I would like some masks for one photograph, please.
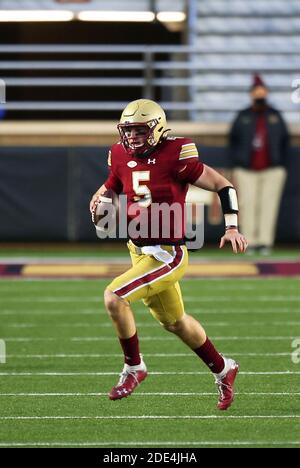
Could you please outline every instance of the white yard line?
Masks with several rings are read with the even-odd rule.
[[[0,376],[64,376],[112,376],[119,375],[118,372],[0,372]],[[259,372],[245,372],[241,371],[238,375],[251,376],[280,375],[291,376],[300,375],[300,371],[281,371]],[[169,376],[180,375],[208,375],[207,372],[201,371],[179,372],[149,372],[149,375]]]
[[[289,313],[292,314],[300,314],[300,307],[298,311],[293,308],[281,307],[280,306],[267,309],[258,309],[254,307],[250,307],[246,308],[233,304],[232,308],[208,309],[203,310],[201,307],[188,307],[188,311],[194,314],[205,315],[225,315],[236,314],[240,315],[257,314],[272,314],[270,315],[280,314],[280,315]],[[22,318],[26,315],[41,315],[45,317],[48,315],[61,316],[67,315],[72,316],[92,315],[99,316],[103,315],[107,316],[107,312],[104,310],[102,305],[100,304],[102,308],[98,308],[77,310],[70,310],[70,311],[54,309],[32,310],[32,304],[28,305],[29,310],[26,310],[26,305],[21,307],[23,308],[17,312],[17,310],[5,309],[1,311],[1,316],[22,316]],[[147,312],[147,307],[141,308],[134,308],[137,313],[143,313]],[[235,306],[237,310],[234,309]]]
[[[9,337],[1,336],[7,342],[41,342],[58,341],[85,342],[95,342],[110,341],[114,341],[117,339],[114,337],[108,337],[104,336],[94,337],[72,337],[68,338],[64,337]],[[288,336],[212,336],[211,338],[215,340],[226,341],[277,341],[294,340],[298,335]],[[144,341],[172,341],[175,339],[173,337],[165,336],[166,337],[150,336],[142,336],[141,334],[140,339]]]
[[[101,397],[107,397],[109,393],[72,393],[67,393],[0,393],[0,397]],[[216,392],[136,392],[134,396],[139,396],[143,397],[148,396],[173,396],[177,397],[186,396],[216,396]],[[300,392],[237,392],[234,394],[241,396],[293,396],[300,396]]]
[[[77,297],[76,295],[72,296],[56,297],[51,296],[35,297],[30,298],[26,297],[11,297],[5,301],[11,303],[44,303],[95,303],[93,302],[99,303],[101,299],[100,292],[98,296]],[[256,294],[250,297],[244,296],[238,296],[234,295],[234,302],[246,302],[250,301],[254,303],[257,302],[300,302],[299,295],[292,296],[288,295],[284,296],[268,295],[261,296]],[[185,302],[200,302],[198,303],[207,302],[232,302],[232,297],[227,296],[219,296],[211,295],[206,297],[201,294],[198,296],[184,296]]]
[[[207,420],[212,419],[214,420],[223,419],[239,420],[248,419],[299,419],[300,415],[229,415],[225,416],[209,415],[140,415],[132,416],[134,415],[121,416],[114,415],[110,416],[0,416],[0,420],[13,420],[11,421],[23,420],[27,421],[32,420],[182,420],[186,419],[191,420]]]
[[[68,446],[73,447],[82,447],[101,446],[105,447],[118,446],[130,447],[139,446],[163,446],[161,447],[170,446],[180,447],[185,446],[219,446],[217,445],[227,446],[288,446],[286,445],[295,446],[300,445],[300,441],[261,441],[257,440],[253,441],[209,441],[185,441],[181,440],[182,441],[111,441],[103,442],[105,441],[93,442],[6,442],[1,442],[0,447],[64,447]]]
[[[280,296],[274,295],[266,295],[260,296],[259,294],[255,294],[255,296],[239,296],[233,295],[232,297],[227,295],[225,296],[215,295],[211,295],[206,297],[199,294],[199,296],[183,296],[186,302],[232,302],[233,298],[235,302],[248,302],[250,301],[254,303],[257,302],[299,302],[300,304],[300,299],[298,295],[292,296],[288,295],[284,296],[284,295]]]
[[[215,282],[206,283],[203,287],[201,284],[201,280],[199,278],[199,288],[200,288],[206,291],[211,289],[215,294],[215,291],[233,291],[234,293],[244,291],[251,291],[260,292],[257,290],[261,289],[264,291],[270,291],[276,294],[280,291],[284,292],[289,291],[299,292],[299,286],[297,285],[270,284],[258,283],[254,285],[250,285],[241,284],[239,280],[238,286],[232,285],[215,284]],[[94,294],[99,291],[100,296],[102,292],[101,285],[97,285],[91,284],[87,281],[80,285],[77,284],[75,286],[76,291],[79,292],[79,286],[82,286],[83,293],[90,289]],[[74,292],[74,284],[62,284],[54,285],[54,293],[63,292]],[[41,293],[41,286],[36,287],[35,283],[31,283],[34,287],[27,285],[27,288],[21,293],[27,296],[33,293]],[[184,285],[182,289],[184,294],[188,294],[189,289],[193,294],[195,286],[194,284],[189,285],[188,282],[193,281],[190,278]],[[15,290],[15,284],[10,287],[3,287],[0,281],[0,292],[3,293],[12,294]],[[59,291],[57,291],[57,286],[60,286]],[[34,299],[37,296],[33,296]]]
[[[1,311],[1,316],[17,316],[21,315],[22,317],[25,315],[41,315],[45,317],[49,315],[58,316],[68,315],[72,316],[81,315],[79,316],[86,315],[106,315],[107,317],[107,312],[104,311],[104,309],[83,309],[78,311],[72,310],[69,312],[65,310],[53,309],[54,310],[28,310],[22,307],[22,309],[18,311],[18,310],[5,309]],[[28,307],[30,309],[29,304]],[[32,304],[31,307],[32,309]]]
[[[247,326],[245,327],[254,326],[268,326],[266,327],[275,326],[300,326],[300,321],[280,321],[274,322],[252,321],[238,322],[234,321],[234,327]],[[103,323],[99,322],[84,322],[62,323],[56,322],[55,324],[51,324],[51,327],[55,327],[59,328],[63,327],[72,328],[96,328],[94,327],[103,328],[112,328],[112,324],[109,322]],[[40,323],[30,323],[28,322],[20,323],[15,323],[5,324],[5,328],[44,328],[49,325],[42,322]],[[233,327],[233,321],[223,322],[208,322],[204,321],[206,326],[227,327]],[[150,323],[136,322],[136,326],[144,328],[158,328],[157,322]]]
[[[122,358],[123,354],[96,353],[92,353],[90,354],[13,354],[7,355],[7,359],[13,358],[20,359],[62,359],[69,358],[73,359],[100,358]],[[285,357],[290,357],[292,353],[233,353],[229,352],[230,356],[233,357]],[[195,358],[195,355],[191,352],[189,353],[144,353],[144,358],[154,357],[165,358],[170,359],[175,357],[184,358]]]

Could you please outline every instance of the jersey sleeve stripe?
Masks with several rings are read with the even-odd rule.
[[[196,148],[192,148],[194,149],[190,149],[183,151],[181,151],[180,156],[188,153],[197,153],[198,155],[198,152]]]
[[[196,147],[195,143],[187,143],[189,144],[184,144],[183,143],[182,148],[191,147],[189,146],[194,147],[196,148]]]
[[[181,153],[179,157],[179,160],[184,159],[187,157],[192,156],[197,156],[198,158],[198,152],[194,150],[192,151],[193,150],[189,151],[188,151],[184,153]]]
[[[185,148],[184,151],[180,151],[180,155],[183,154],[193,151],[194,153],[198,153],[197,148],[193,147],[195,148]]]
[[[198,160],[199,156],[198,154],[191,154],[193,155],[188,155],[180,157],[179,159],[180,161],[185,160],[191,158],[197,158]]]

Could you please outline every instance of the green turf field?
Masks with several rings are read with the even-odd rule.
[[[237,359],[242,366],[237,382],[237,394],[235,404],[228,412],[222,413],[216,410],[217,395],[212,376],[198,358],[175,337],[162,330],[141,303],[135,306],[142,350],[150,375],[130,398],[114,402],[108,400],[107,393],[115,383],[122,366],[122,356],[112,328],[103,308],[102,292],[107,281],[44,281],[0,280],[1,338],[6,341],[7,363],[0,366],[0,446],[51,446],[148,447],[257,446],[300,446],[300,365],[292,362],[292,341],[300,336],[300,279],[258,279],[187,280],[182,283],[187,311],[201,320],[220,351]]]

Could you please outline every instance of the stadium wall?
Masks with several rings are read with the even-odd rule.
[[[5,146],[0,149],[0,241],[96,241],[95,231],[91,222],[88,208],[90,197],[106,178],[107,174],[106,165],[108,146],[94,147],[31,147]],[[277,241],[282,242],[300,242],[300,188],[299,184],[300,164],[300,147],[293,147],[287,164],[288,178],[281,205],[277,234]],[[204,146],[199,147],[202,160],[213,167],[230,170],[226,146]],[[223,231],[222,219],[216,226],[209,223],[206,215],[206,241],[215,241]]]

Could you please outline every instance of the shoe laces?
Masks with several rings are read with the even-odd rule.
[[[222,381],[222,379],[216,379],[216,382],[215,382],[218,388],[218,390],[221,400],[223,400],[225,399],[224,390],[226,389],[230,389],[230,386]]]
[[[135,380],[138,384],[138,380],[136,376],[137,371],[129,369],[124,369],[120,375],[120,377],[119,381],[117,385],[117,387],[123,385],[126,379],[131,375]]]

